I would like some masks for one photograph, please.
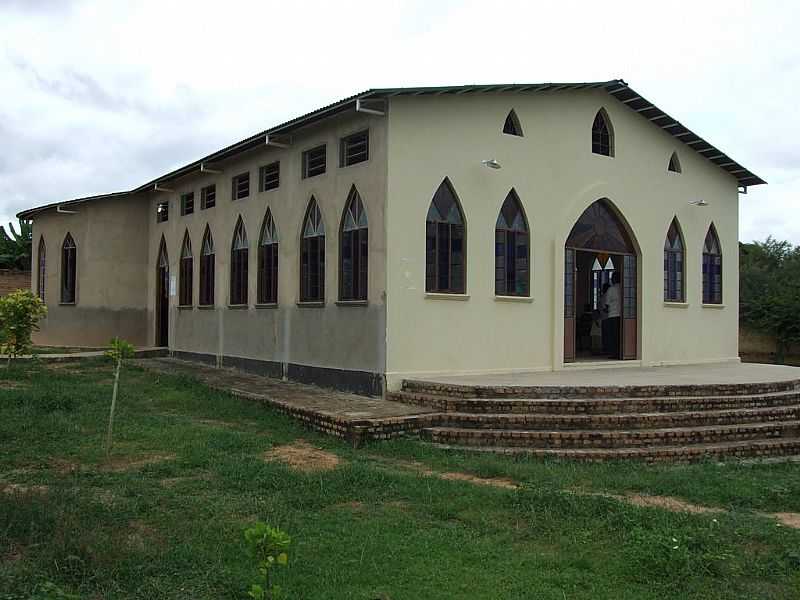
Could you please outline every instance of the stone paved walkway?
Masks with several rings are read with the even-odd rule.
[[[357,446],[367,439],[384,439],[416,431],[431,424],[438,411],[432,409],[375,398],[371,398],[338,392],[300,383],[283,381],[228,368],[219,369],[197,363],[171,358],[151,358],[137,360],[133,363],[152,371],[190,376],[217,390],[228,392],[234,395],[263,402],[301,421],[308,426],[318,430],[351,440]]]

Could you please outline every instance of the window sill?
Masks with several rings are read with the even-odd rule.
[[[76,306],[76,302],[59,302],[59,306]]]
[[[301,301],[296,303],[297,306],[301,308],[321,308],[325,307],[325,301]]]
[[[178,307],[176,307],[180,310],[191,310],[194,308],[193,305],[178,305]]]
[[[198,310],[213,310],[215,309],[215,305],[198,305]]]
[[[256,309],[273,309],[278,308],[278,303],[258,303],[254,305]]]
[[[348,307],[362,307],[368,305],[368,300],[340,300],[335,303],[337,306]]]
[[[425,292],[425,299],[439,300],[443,300],[464,301],[469,300],[470,295],[462,293],[452,293],[430,292]]]
[[[528,296],[515,296],[499,295],[495,295],[493,299],[497,302],[525,303],[533,303],[535,298]]]
[[[701,308],[718,309],[724,309],[725,305],[721,303],[717,304],[718,303],[703,303]]]
[[[665,307],[674,308],[680,308],[685,309],[689,307],[689,303],[683,302],[668,301],[664,301],[663,304]]]
[[[249,304],[230,304],[226,307],[229,309],[236,310],[245,310],[249,308]]]

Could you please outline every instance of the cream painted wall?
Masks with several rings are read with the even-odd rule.
[[[381,373],[385,370],[385,249],[384,218],[386,170],[386,119],[354,112],[296,132],[289,148],[263,147],[215,166],[222,174],[198,174],[170,184],[175,193],[150,194],[148,199],[150,226],[146,284],[148,340],[155,340],[155,266],[162,235],[167,243],[171,275],[178,276],[181,247],[186,230],[190,235],[194,257],[194,309],[177,308],[178,296],[170,298],[170,348],[174,350],[290,363],[311,366]],[[356,185],[365,207],[369,224],[368,304],[364,307],[339,304],[339,225],[351,186]],[[322,212],[326,234],[325,307],[299,307],[299,244],[302,223],[312,194],[316,199]],[[264,216],[270,207],[279,235],[278,308],[256,308],[257,244]],[[249,307],[229,309],[230,251],[235,224],[241,215],[249,241]],[[211,228],[216,254],[215,309],[198,309],[200,249],[206,224]],[[339,167],[339,138],[366,128],[370,131],[370,160],[344,168]],[[325,175],[301,180],[301,152],[326,142],[327,146],[327,167]],[[280,188],[258,193],[259,167],[280,159]],[[242,200],[231,201],[231,177],[249,170],[251,195]],[[200,188],[216,183],[216,207],[200,211]],[[195,211],[193,215],[180,216],[180,194],[190,191],[195,192]],[[170,202],[168,222],[155,223],[156,204],[165,200]]]
[[[602,91],[568,92],[553,93],[474,94],[392,98],[389,110],[387,223],[388,227],[387,385],[395,388],[403,377],[428,373],[563,369],[563,264],[565,238],[582,211],[598,198],[608,197],[626,218],[640,247],[639,352],[642,365],[737,360],[738,286],[738,201],[737,180]],[[467,224],[467,294],[464,298],[434,299],[425,293],[425,218],[431,198],[444,177],[449,177],[461,201]],[[499,302],[494,295],[494,226],[501,204],[512,187],[518,192],[531,228],[532,295],[531,302]],[[677,215],[686,241],[686,307],[667,306],[663,301],[663,243],[672,218]],[[723,308],[701,306],[701,251],[706,232],[712,220],[717,228],[723,252]],[[611,158],[591,154],[591,126],[596,113],[603,106],[609,114],[615,134],[615,156]],[[525,134],[522,138],[500,133],[509,109],[515,108]],[[680,174],[666,172],[672,151],[677,150],[684,171]],[[493,171],[481,165],[481,159],[498,159],[503,169]],[[689,206],[690,200],[706,199],[708,208]]]
[[[43,237],[46,244],[45,297],[48,313],[35,337],[36,343],[90,346],[105,345],[113,336],[120,336],[138,345],[146,344],[145,328],[146,304],[144,277],[147,266],[147,204],[141,199],[110,199],[72,206],[75,214],[58,213],[53,209],[37,215],[33,225],[33,264],[38,265],[39,240]],[[61,248],[68,232],[73,236],[77,250],[76,275],[76,301],[74,305],[60,304],[61,280]],[[32,288],[35,293],[38,288],[38,268],[32,273]]]

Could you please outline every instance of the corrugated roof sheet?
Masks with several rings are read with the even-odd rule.
[[[57,202],[20,212],[17,216],[21,218],[29,218],[38,212],[57,206],[130,195],[154,189],[157,184],[163,184],[199,171],[202,165],[221,161],[266,143],[268,137],[288,134],[295,130],[344,111],[351,110],[359,100],[380,99],[398,96],[427,96],[514,92],[518,93],[537,92],[556,92],[566,90],[603,89],[613,97],[694,150],[736,178],[740,186],[765,185],[765,181],[648,101],[634,90],[622,78],[603,82],[508,84],[388,88],[371,89],[338,101],[268,129],[206,156],[185,166],[165,174],[129,191]]]

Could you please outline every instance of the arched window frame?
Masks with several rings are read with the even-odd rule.
[[[193,257],[191,241],[188,230],[185,233],[181,251],[179,269],[179,276],[180,280],[179,287],[179,306],[190,307],[193,303]]]
[[[511,296],[530,297],[530,235],[528,223],[523,206],[516,192],[513,188],[507,195],[499,211],[495,226],[495,296]]]
[[[206,307],[213,306],[215,302],[215,252],[213,238],[208,224],[205,230],[201,247],[200,260],[200,274],[199,305]]]
[[[61,304],[71,305],[76,303],[77,295],[77,247],[71,234],[68,232],[65,237],[62,247],[61,274]]]
[[[703,304],[722,304],[722,254],[721,247],[715,226],[711,223],[704,241],[702,259],[702,300]]]
[[[241,216],[239,216],[234,231],[231,244],[230,287],[230,305],[235,306],[248,305],[248,277],[249,245],[246,230]]]
[[[504,125],[502,131],[504,134],[521,137],[525,137],[518,117],[513,107],[509,112],[504,122]]]
[[[316,198],[311,195],[303,222],[301,232],[300,273],[300,302],[307,303],[323,303],[325,299],[325,230],[324,221]]]
[[[278,303],[278,284],[279,242],[277,229],[270,209],[268,207],[263,221],[259,237],[257,261],[257,303],[263,305],[273,305]]]
[[[605,156],[612,157],[615,155],[615,144],[613,128],[611,121],[605,109],[601,108],[597,112],[594,118],[592,126],[592,153]]]
[[[426,273],[425,288],[427,293],[466,294],[467,255],[466,250],[467,227],[460,201],[449,179],[445,178],[437,189],[430,203],[426,219]],[[441,210],[451,203],[445,216],[441,214]]]
[[[41,301],[45,302],[46,266],[46,245],[43,236],[40,236],[40,241],[38,246],[37,259],[37,294]]]
[[[668,172],[676,173],[678,174],[682,173],[682,169],[680,161],[676,151],[674,151],[670,157],[668,164]]]
[[[679,222],[676,216],[671,222],[664,242],[664,302],[685,303],[685,245]]]
[[[355,186],[352,186],[346,202],[340,225],[339,300],[344,301],[366,301],[368,293],[368,220],[362,199]]]

